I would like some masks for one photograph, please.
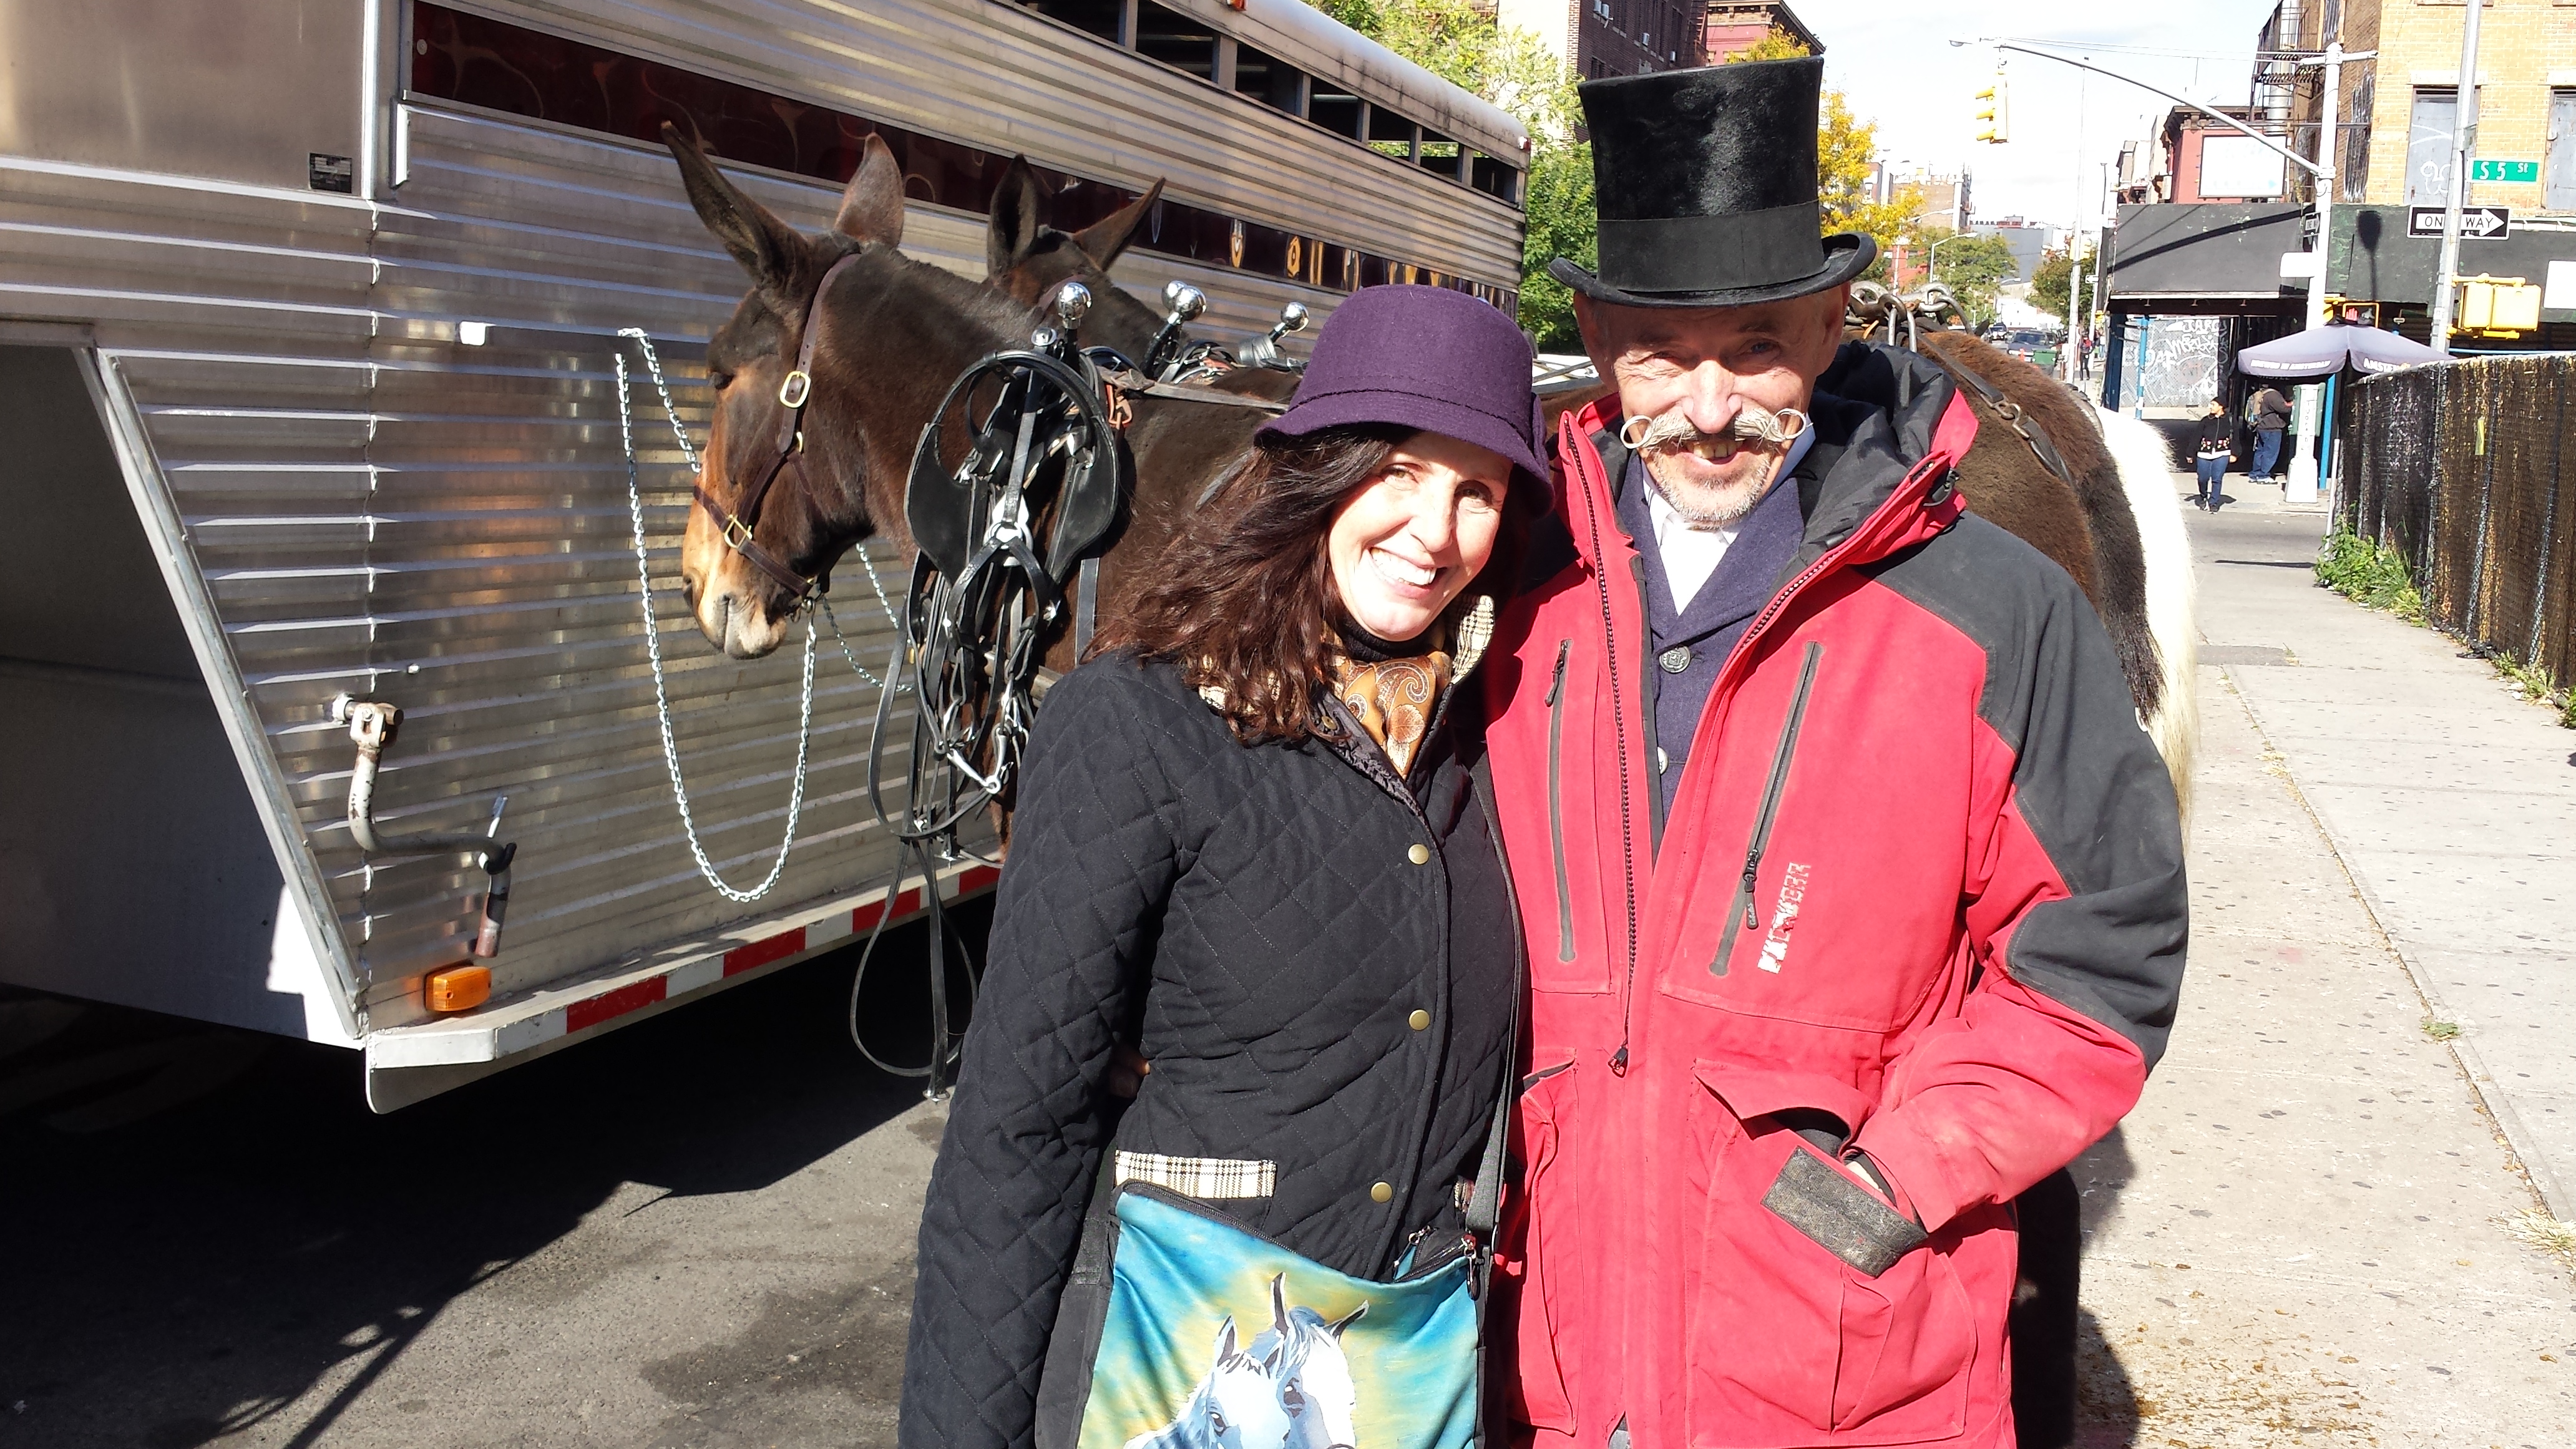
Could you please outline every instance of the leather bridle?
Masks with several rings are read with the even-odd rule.
[[[806,579],[756,540],[754,533],[767,496],[782,473],[801,458],[805,444],[801,415],[812,393],[812,368],[818,347],[825,295],[839,274],[859,259],[859,252],[850,252],[837,259],[824,274],[807,308],[794,368],[786,375],[775,398],[780,408],[772,460],[737,511],[728,508],[705,488],[703,475],[692,483],[693,498],[720,522],[723,543],[791,593],[791,608],[803,609],[828,590],[828,573]]]

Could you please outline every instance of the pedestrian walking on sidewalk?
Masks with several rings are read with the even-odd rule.
[[[1598,269],[1556,259],[1589,354],[1614,394],[1567,417],[1558,437],[1559,505],[1533,532],[1523,588],[1506,608],[1486,686],[1502,705],[1487,738],[1531,964],[1530,1051],[1516,1125],[1521,1174],[1492,1300],[1498,1348],[1512,1356],[1503,1442],[1553,1449],[1902,1444],[1928,1449],[2010,1449],[2017,1443],[2012,1318],[2022,1248],[2013,1204],[2111,1129],[2136,1101],[2174,1018],[2188,910],[2176,800],[2099,618],[2066,572],[1964,505],[1953,479],[1978,427],[1966,396],[1926,357],[1841,337],[1849,287],[1876,255],[1865,234],[1819,235],[1817,141],[1822,61],[1799,58],[1586,81],[1579,88],[1598,192]],[[2034,1422],[2022,1443],[2071,1440],[2071,1402],[2057,1424]]]
[[[2258,390],[2249,403],[2249,419],[2254,431],[2254,445],[2249,477],[2251,482],[2268,483],[2276,481],[2275,472],[2286,429],[2293,412],[2292,404],[2278,389],[2267,384]]]
[[[2196,454],[2197,491],[2194,506],[2213,514],[2219,509],[2226,470],[2232,455],[2230,423],[2223,402],[2213,399],[2199,425]],[[2279,435],[2274,433],[2275,446]]]
[[[923,1216],[898,1438],[904,1449],[1064,1449],[1169,1432],[1177,1443],[1283,1442],[1375,1446],[1462,1443],[1474,1426],[1478,1263],[1503,1174],[1503,1140],[1491,1130],[1511,1066],[1520,948],[1483,756],[1484,698],[1472,681],[1530,520],[1546,510],[1547,469],[1527,343],[1507,314],[1458,290],[1401,285],[1365,288],[1322,331],[1292,408],[1262,431],[1161,559],[1142,598],[1052,691],[1034,729],[976,1012]],[[1408,1392],[1352,1404],[1353,1380]]]

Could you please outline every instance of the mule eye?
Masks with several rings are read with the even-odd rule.
[[[734,375],[732,371],[724,369],[710,368],[707,375],[708,384],[717,390],[721,390],[730,385]]]
[[[1281,1405],[1292,1414],[1302,1412],[1306,1403],[1305,1395],[1297,1388],[1291,1385],[1283,1390],[1280,1397]]]

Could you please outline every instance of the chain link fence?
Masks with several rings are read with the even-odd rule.
[[[2576,457],[2568,395],[2576,385],[2576,355],[2485,359],[2416,368],[2365,380],[2352,388],[2343,430],[2346,464],[2336,507],[2341,527],[2398,553],[2422,596],[2428,621],[2478,646],[2543,670],[2561,684],[2576,682],[2576,489],[2561,488],[2562,466]]]

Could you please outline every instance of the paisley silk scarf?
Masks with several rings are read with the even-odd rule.
[[[1345,656],[1336,660],[1335,693],[1356,720],[1380,746],[1400,776],[1409,774],[1443,689],[1462,679],[1474,668],[1491,637],[1495,605],[1490,597],[1478,596],[1452,622],[1434,635],[1447,645],[1419,656],[1358,661]]]
[[[1426,733],[1440,692],[1450,682],[1450,655],[1442,649],[1424,655],[1362,664],[1346,659],[1338,661],[1341,675],[1335,690],[1353,717],[1380,746],[1400,777],[1407,774]]]

